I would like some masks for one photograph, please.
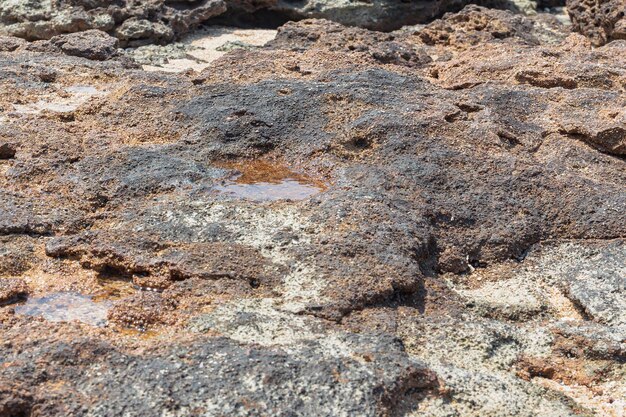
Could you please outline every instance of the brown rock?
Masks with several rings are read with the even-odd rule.
[[[412,45],[408,43],[402,42],[402,38],[396,40],[397,36],[393,34],[369,31],[364,29],[347,27],[325,20],[311,19],[296,23],[291,22],[279,28],[276,38],[268,43],[269,47],[280,49],[305,50],[311,48],[318,48],[335,52],[352,52],[361,53],[380,63],[402,65],[411,67],[422,66],[432,61],[420,45]]]
[[[573,24],[573,29],[579,32],[590,38],[595,45],[602,45],[613,40],[626,39],[626,1],[622,0],[567,0],[567,9]]]
[[[471,45],[485,44],[490,41],[509,38],[517,38],[529,44],[538,44],[559,41],[563,36],[563,30],[557,20],[552,16],[541,15],[534,19],[529,19],[522,15],[512,13],[508,11],[488,9],[470,4],[458,13],[449,13],[416,31],[417,36],[427,45],[447,45],[457,48],[465,48]]]
[[[23,46],[28,42],[20,38],[11,36],[0,36],[0,52],[10,52],[15,50]]]
[[[53,37],[50,41],[51,44],[57,47],[64,53],[68,55],[82,57],[95,60],[105,60],[116,56],[119,43],[117,39],[100,30],[89,30],[87,31]]]
[[[13,303],[25,297],[29,292],[28,286],[26,285],[25,281],[19,278],[0,278],[0,305]]]
[[[108,319],[113,322],[123,326],[132,327],[143,330],[152,325],[161,324],[168,322],[169,313],[176,309],[177,303],[175,300],[169,297],[165,297],[160,294],[152,292],[140,292],[132,296],[118,301],[109,312]]]

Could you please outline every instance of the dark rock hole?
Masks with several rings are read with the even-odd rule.
[[[218,25],[227,26],[233,26],[242,28],[257,29],[275,29],[283,25],[292,19],[284,13],[264,9],[262,9],[252,13],[241,11],[230,11],[204,22],[206,26]]]
[[[0,160],[5,160],[12,159],[15,157],[16,151],[16,145],[8,143],[0,143]]]

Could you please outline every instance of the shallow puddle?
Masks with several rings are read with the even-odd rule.
[[[91,297],[79,293],[69,292],[58,292],[43,297],[35,298],[29,298],[26,303],[15,308],[16,314],[38,317],[41,317],[52,322],[65,322],[78,321],[95,326],[102,327],[107,324],[107,315],[108,311],[111,306],[111,302],[95,302]]]
[[[293,172],[284,167],[270,164],[262,161],[255,161],[230,165],[225,167],[235,169],[240,172],[234,177],[225,181],[213,188],[220,193],[229,195],[235,198],[256,201],[303,200],[323,191],[324,187],[320,182]]]
[[[277,183],[263,182],[248,184],[241,184],[234,182],[226,183],[215,188],[220,192],[228,194],[234,197],[254,201],[300,200],[305,199],[320,192],[320,189],[315,186],[292,179],[286,179]]]
[[[155,338],[161,334],[157,331],[153,330],[142,330],[131,328],[115,328],[115,332],[121,336],[131,338],[138,339],[147,340]]]
[[[100,278],[98,281],[101,289],[94,294],[92,298],[93,302],[109,301],[113,301],[121,299],[131,295],[136,291],[131,281],[126,279]]]

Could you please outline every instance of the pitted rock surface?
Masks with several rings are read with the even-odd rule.
[[[52,0],[6,0],[0,6],[0,35],[10,35],[31,40],[46,39],[63,34],[93,30],[104,31],[118,38],[122,45],[138,46],[153,43],[166,44],[202,24],[218,18],[218,23],[272,25],[292,19],[323,18],[347,25],[376,30],[391,31],[410,24],[426,23],[448,12],[456,12],[468,4],[475,3],[534,14],[538,2],[525,0],[417,0],[413,1],[395,0],[308,0],[300,1],[278,0]]]
[[[278,348],[243,346],[227,338],[211,338],[136,354],[122,352],[103,342],[80,338],[70,343],[60,340],[41,347],[34,345],[28,350],[4,349],[0,357],[1,362],[25,363],[14,367],[0,377],[5,410],[16,411],[18,405],[32,413],[45,413],[49,415],[117,415],[130,412],[134,416],[150,414],[156,409],[178,414],[212,415],[223,414],[249,416],[262,414],[283,415],[336,415],[351,412],[361,415],[379,415],[391,412],[401,396],[412,390],[437,390],[437,381],[433,374],[419,362],[408,358],[397,339],[355,335],[345,337],[346,354],[325,353],[318,342],[305,343],[295,352],[288,353]],[[44,361],[55,366],[54,371],[43,376],[34,361]],[[42,381],[32,394],[16,389],[37,380]],[[58,384],[65,389],[46,393],[47,384]]]
[[[147,0],[138,2],[126,0],[107,1],[95,0],[45,0],[41,1],[21,0],[9,0],[0,5],[0,33],[11,35],[31,40],[40,39],[49,39],[54,36],[93,29],[112,33],[126,44],[153,42],[168,42],[174,39],[176,35],[187,32],[197,25],[226,11],[226,3],[222,0],[204,0],[188,2],[174,2],[162,0]]]
[[[548,416],[617,416],[624,409],[626,181],[626,44],[618,41],[597,47],[550,15],[524,16],[510,12],[470,6],[433,22],[383,33],[318,19],[286,23],[266,47],[232,50],[200,72],[144,72],[117,50],[115,37],[92,31],[30,42],[13,37],[0,38],[0,361],[0,415],[145,415],[157,412],[170,415]],[[109,308],[104,328],[77,322],[54,323],[18,313],[22,297],[40,297],[59,292],[77,292]],[[301,197],[253,198],[287,179],[315,190]],[[195,3],[165,2],[159,6],[190,11]],[[226,192],[232,186],[249,187],[250,195]]]
[[[595,45],[601,45],[616,40],[626,40],[626,3],[622,0],[567,0],[567,9],[573,25],[574,29],[590,38]]]

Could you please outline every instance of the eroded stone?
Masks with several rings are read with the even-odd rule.
[[[382,34],[317,20],[287,24],[270,46],[229,51],[200,73],[145,72],[118,58],[99,62],[35,48],[44,44],[3,48],[0,61],[0,132],[3,142],[19,144],[19,151],[0,166],[0,255],[10,263],[2,275],[28,277],[38,295],[76,287],[97,298],[116,293],[110,326],[102,328],[44,321],[13,314],[14,306],[0,308],[0,335],[10,343],[0,350],[0,393],[27,414],[34,403],[46,415],[80,415],[85,406],[100,416],[128,409],[138,414],[167,409],[173,414],[206,413],[293,414],[426,415],[562,416],[613,412],[623,386],[623,350],[621,344],[623,213],[626,206],[623,137],[624,44],[618,41],[598,48],[549,15],[530,17],[470,6],[427,25]],[[279,182],[286,178],[323,186],[323,191],[299,200],[249,201],[215,192],[222,183]],[[70,96],[86,88],[107,92],[67,112],[15,112],[16,107]],[[246,178],[245,165],[254,161],[284,167],[288,176]],[[158,19],[134,16],[149,30],[173,28]],[[127,336],[127,325],[155,330],[149,337]],[[103,280],[123,282],[123,289],[107,288]],[[193,4],[167,3],[189,11]]]

